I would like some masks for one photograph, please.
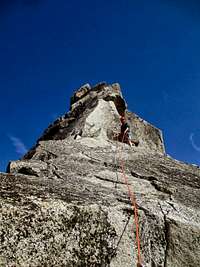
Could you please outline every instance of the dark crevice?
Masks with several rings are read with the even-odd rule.
[[[169,212],[168,210],[166,213],[163,211],[161,203],[159,203],[160,209],[163,215],[164,223],[164,232],[166,245],[165,250],[164,263],[164,267],[167,267],[167,261],[168,253],[170,242],[170,226],[168,221],[167,220],[167,216]]]
[[[116,253],[117,251],[119,246],[125,232],[130,220],[131,216],[129,213],[129,215],[125,225],[121,235],[120,236],[116,246]]]
[[[156,178],[152,176],[147,176],[141,175],[132,171],[131,170],[131,174],[133,177],[143,179],[149,181],[157,181],[157,178]]]
[[[161,184],[157,183],[155,179],[154,181],[151,181],[151,185],[154,186],[154,187],[156,190],[166,194],[169,194],[171,197],[172,193],[172,192]]]
[[[164,219],[165,231],[165,233],[166,247],[165,252],[164,267],[167,267],[167,259],[169,247],[170,242],[169,240],[170,234],[169,223],[167,221],[167,217],[168,216],[164,215]]]
[[[26,175],[30,175],[34,176],[39,177],[38,173],[35,171],[30,167],[20,167],[22,168],[18,169],[17,173],[23,174]]]
[[[126,184],[123,182],[111,180],[110,179],[101,177],[97,175],[94,175],[95,177],[103,181],[111,182],[115,184]],[[129,183],[129,185],[130,185],[130,184]]]
[[[173,203],[167,202],[165,203],[167,203],[177,212],[179,212],[175,207]]]
[[[117,196],[116,200],[122,203],[124,203],[130,205],[131,205],[131,203],[130,199],[126,198],[127,199],[123,198],[125,199],[119,198]]]
[[[54,169],[53,173],[57,178],[62,179],[62,178]]]

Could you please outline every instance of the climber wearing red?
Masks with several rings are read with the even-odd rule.
[[[122,115],[120,119],[121,123],[121,132],[119,136],[119,140],[122,142],[128,143],[132,148],[131,136],[130,131],[130,127],[128,123],[126,121],[125,117],[123,116]]]

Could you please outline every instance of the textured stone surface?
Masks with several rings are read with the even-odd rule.
[[[8,168],[9,173],[0,173],[0,236],[1,240],[0,255],[0,266],[98,266],[123,267],[136,266],[137,260],[137,251],[135,237],[135,226],[133,222],[133,213],[121,169],[121,160],[125,161],[125,170],[130,186],[135,193],[138,205],[142,259],[145,267],[182,267],[199,266],[200,256],[200,168],[173,159],[165,154],[163,140],[161,131],[144,121],[135,114],[126,111],[126,115],[131,125],[132,134],[139,140],[139,146],[132,148],[113,139],[113,134],[119,132],[120,128],[119,114],[126,109],[126,104],[122,97],[118,83],[112,86],[102,83],[88,90],[86,94],[76,101],[71,111],[59,119],[46,130],[33,149],[26,154],[23,160],[11,162]]]

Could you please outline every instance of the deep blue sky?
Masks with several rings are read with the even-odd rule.
[[[4,171],[8,161],[18,159],[23,152],[32,146],[43,131],[56,117],[66,112],[69,107],[69,98],[74,90],[84,83],[88,82],[93,85],[101,81],[107,81],[108,83],[119,82],[128,103],[129,109],[162,130],[166,146],[167,153],[179,160],[200,165],[200,107],[199,103],[200,93],[200,7],[199,1],[159,0],[122,0],[86,0],[82,1],[56,0],[0,0],[0,88],[1,92],[0,103],[0,171]]]

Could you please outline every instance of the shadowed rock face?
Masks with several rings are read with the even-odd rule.
[[[71,106],[69,112],[50,125],[31,150],[21,160],[8,163],[8,173],[0,173],[0,208],[1,212],[0,229],[1,246],[0,251],[0,266],[58,266],[77,267],[98,266],[123,267],[136,266],[137,260],[137,249],[135,239],[135,226],[133,222],[133,212],[121,170],[121,160],[125,161],[125,171],[130,185],[135,194],[139,211],[139,218],[142,259],[145,267],[186,267],[199,266],[200,258],[200,173],[199,168],[173,159],[165,154],[161,131],[143,120],[133,113],[125,110],[127,106],[118,84],[110,85],[102,83],[94,87],[87,84],[74,93],[71,99]],[[125,113],[130,124],[133,138],[139,141],[139,145],[134,148],[116,141],[113,135],[120,132],[120,114]]]

